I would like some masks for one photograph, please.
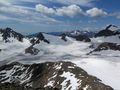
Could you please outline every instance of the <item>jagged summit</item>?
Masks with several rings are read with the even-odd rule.
[[[4,29],[0,29],[0,58],[1,56],[0,61],[1,61],[16,55],[16,54],[20,53],[24,53],[25,48],[27,48],[30,44],[29,40],[28,39],[24,37],[25,36],[15,31],[10,28],[6,28]]]
[[[111,26],[112,27],[118,28],[118,26],[110,24],[111,25],[109,25],[104,29],[107,30],[111,30]]]
[[[9,42],[10,40],[8,39],[13,38],[14,38],[21,42],[23,41],[24,35],[21,34],[15,31],[8,27],[4,29],[0,29],[0,33],[3,35],[1,35],[3,39],[5,42]]]
[[[30,41],[32,44],[33,45],[38,44],[42,41],[48,44],[50,44],[50,41],[46,39],[46,38],[43,34],[42,32],[37,33],[39,34],[35,34],[37,35],[30,40]]]
[[[109,25],[105,28],[105,29],[98,32],[95,36],[96,37],[107,36],[111,36],[120,34],[120,32],[118,30],[119,30],[117,26],[111,24]],[[112,30],[113,27],[117,28],[116,29],[116,30]]]
[[[78,31],[71,32],[67,33],[69,32],[65,33],[62,33],[61,35],[61,39],[65,41],[67,41],[66,36],[73,38],[77,41],[90,42],[91,41],[89,37],[89,36],[79,33],[81,32],[77,30]]]

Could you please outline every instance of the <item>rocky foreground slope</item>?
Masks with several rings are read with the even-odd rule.
[[[11,87],[9,86],[16,87],[17,88],[15,89],[12,90],[19,90],[21,89],[16,89],[19,87],[21,88],[21,87],[25,88],[26,86],[32,89],[22,89],[25,90],[55,90],[53,89],[58,90],[114,90],[109,86],[106,85],[102,83],[101,84],[101,80],[95,77],[90,75],[85,71],[79,67],[74,64],[70,62],[49,62],[38,64],[26,65],[19,63],[16,62],[6,65],[0,67],[0,83],[6,83],[8,84],[3,84],[0,88],[0,90],[5,90],[1,88],[3,88],[7,85],[9,87],[7,88]],[[48,87],[52,87],[52,89],[47,89]],[[11,89],[4,89],[7,90],[11,90]],[[18,84],[18,87],[15,85]]]

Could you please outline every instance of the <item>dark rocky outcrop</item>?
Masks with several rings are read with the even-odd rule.
[[[36,55],[40,52],[39,51],[38,49],[33,47],[33,45],[31,45],[31,46],[25,49],[25,53],[27,54],[28,53],[32,55]]]
[[[35,89],[28,87],[24,87],[24,86],[13,83],[0,83],[0,90],[35,90]]]
[[[65,85],[64,90],[67,88],[69,88],[69,90],[73,90],[72,89],[71,83],[73,83],[68,77],[68,81],[67,78],[64,74],[67,74],[67,76],[76,79],[76,83],[78,83],[78,87],[77,85],[76,90],[84,90],[83,88],[87,87],[86,88],[86,90],[114,90],[111,87],[106,85],[101,82],[101,80],[95,77],[90,75],[85,71],[79,67],[74,64],[70,62],[64,62],[60,61],[62,62],[49,62],[38,64],[26,65],[15,62],[10,64],[1,66],[0,69],[0,83],[4,83],[8,82],[10,83],[14,83],[23,87],[30,87],[35,89],[36,90],[42,90],[41,88],[45,88],[43,90],[62,90],[62,84],[63,82],[66,83],[66,87]],[[21,89],[24,90],[28,90],[26,89]],[[9,74],[9,75],[7,74],[8,72]],[[6,90],[8,90],[7,88]],[[9,90],[11,90],[10,88]],[[17,90],[19,90],[18,88]],[[32,88],[31,90],[33,90]],[[50,88],[51,87],[53,88]]]
[[[110,27],[117,27],[114,25],[109,25],[103,30],[102,30],[95,35],[95,37],[108,36],[110,36],[120,34],[120,32],[116,31],[114,31],[110,30]]]
[[[87,54],[88,55],[94,52],[96,52],[104,50],[116,50],[120,51],[120,45],[119,45],[116,43],[104,42],[105,43],[101,43],[101,44],[96,47],[98,48],[96,48],[92,51]],[[92,47],[91,45],[90,48]]]
[[[72,37],[74,38],[78,41],[91,42],[91,39],[88,37],[84,35],[80,35]]]
[[[0,83],[0,90],[59,90],[59,89],[51,87],[46,87],[34,88],[27,86],[25,86],[13,83]]]
[[[38,33],[36,37],[37,37],[38,40],[36,42],[44,41],[45,42],[49,44],[50,43],[44,36],[41,32],[39,33]]]
[[[67,41],[66,36],[66,34],[64,32],[61,36],[61,39],[66,42]]]
[[[41,33],[38,33],[35,37],[30,40],[31,44],[33,45],[38,44],[42,41],[48,44],[50,44],[50,41],[46,39],[44,35],[40,32]]]
[[[41,33],[39,33],[35,36],[37,37],[31,38],[30,43],[33,44],[29,47],[25,49],[25,53],[30,53],[32,55],[37,55],[38,54],[40,50],[34,47],[34,45],[39,44],[40,44],[41,41],[46,42],[44,43],[50,44],[50,41],[46,39],[44,35],[40,32]]]
[[[30,42],[33,46],[36,42],[36,39],[34,38],[33,37],[30,41]]]
[[[101,43],[94,51],[109,50],[119,50],[120,52],[120,45],[119,45],[115,43],[103,42],[105,43]]]
[[[9,42],[9,38],[12,37],[16,39],[21,42],[23,41],[24,36],[21,34],[12,30],[11,28],[8,28],[4,29],[0,29],[0,33],[2,34],[3,39],[5,42]]]
[[[114,31],[108,30],[103,30],[101,31],[94,36],[97,37],[106,36],[110,36],[114,35]]]
[[[44,35],[42,34],[44,33],[39,32],[41,33],[39,33],[34,37],[30,39],[30,43],[33,44],[31,46],[25,49],[25,53],[30,53],[32,55],[37,55],[38,54],[40,50],[34,47],[34,45],[39,44],[41,43],[39,42],[43,42],[42,41],[48,44],[50,44],[50,41],[46,39]]]

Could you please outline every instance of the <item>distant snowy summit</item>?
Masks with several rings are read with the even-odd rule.
[[[98,32],[96,31],[90,31],[86,30],[88,31],[84,30],[86,31],[82,30],[84,31],[79,30],[75,30],[69,31],[68,29],[68,31],[54,32],[50,32],[47,34],[56,35],[54,36],[59,36],[64,33],[68,36],[73,36],[84,35],[91,38],[91,37],[95,37],[93,36]]]
[[[94,38],[92,38],[93,48],[95,45],[95,50],[92,51],[95,52],[106,50],[111,50],[120,51],[120,30],[117,26],[113,25],[109,25],[103,30],[102,30],[95,34]]]
[[[95,37],[107,36],[105,37],[109,36],[118,35],[119,34],[120,36],[120,30],[119,32],[120,28],[119,30],[118,27],[114,25],[110,24],[112,25],[108,25],[104,30],[102,30],[95,35]]]
[[[75,41],[78,41],[78,43],[85,42],[89,43],[91,44],[89,48],[94,48],[93,52],[94,51],[109,50],[120,50],[119,48],[120,42],[120,33],[118,27],[114,25],[109,25],[103,30],[102,30],[97,33],[95,32],[93,37],[90,37],[84,34],[91,33],[90,31],[86,31],[82,32],[78,30],[69,32],[62,32],[59,36],[53,35],[50,34],[52,33],[44,33],[40,32],[33,35],[29,35],[33,37],[31,37],[27,36],[27,37],[15,31],[10,28],[0,29],[0,35],[1,45],[0,50],[4,53],[8,55],[12,55],[16,52],[18,53],[22,52],[28,54],[37,55],[40,51],[41,46],[43,48],[48,47],[52,45],[67,45],[71,44]],[[7,53],[7,49],[9,51],[10,51],[10,49],[12,54]],[[115,30],[112,29],[113,27],[117,29]]]
[[[8,28],[2,29],[0,29],[0,32],[1,36],[5,42],[10,42],[10,38],[14,38],[21,42],[23,41],[24,35],[20,34],[21,33],[16,32],[10,28],[6,27]]]

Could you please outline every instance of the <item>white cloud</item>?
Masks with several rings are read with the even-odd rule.
[[[26,7],[14,5],[10,4],[3,3],[2,4],[0,0],[0,12],[12,14],[20,14],[18,15],[22,14],[21,15],[30,13],[30,11],[25,8]]]
[[[26,10],[18,7],[5,6],[1,7],[0,6],[0,11],[3,12],[9,13],[20,14],[26,14],[30,12]]]
[[[108,14],[108,13],[104,11],[101,9],[95,7],[86,11],[86,14],[92,17],[105,16]]]
[[[0,21],[5,20],[9,20],[10,18],[4,15],[0,15]]]
[[[120,15],[118,15],[117,18],[120,19]]]
[[[65,6],[58,8],[48,8],[48,7],[41,4],[37,4],[39,5],[36,5],[36,11],[40,12],[42,14],[49,15],[64,16],[73,17],[83,15],[83,16],[87,15],[86,16],[94,17],[105,16],[109,14],[101,9],[95,7],[91,9],[90,9],[85,12],[77,5],[73,5],[75,4],[71,5]]]
[[[120,12],[116,12],[118,13],[113,13],[112,16],[114,16],[118,19],[120,19]]]
[[[36,5],[35,9],[36,7],[36,11],[38,11],[44,14],[46,14],[50,15],[55,14],[55,10],[53,8],[49,8],[41,4],[37,4],[39,5]]]
[[[83,12],[81,8],[79,6],[75,5],[71,5],[67,7],[64,7],[56,9],[56,15],[61,16],[66,16],[73,17],[77,15],[83,14]]]
[[[114,17],[117,19],[120,19],[120,12],[112,12],[114,13],[110,13],[109,16]]]
[[[78,15],[83,14],[83,12],[81,8],[79,6],[75,5],[66,6],[59,8],[56,9],[52,8],[48,8],[48,7],[41,4],[37,4],[39,5],[36,5],[36,10],[41,13],[43,14],[50,15],[64,16],[74,17],[74,16]]]
[[[0,4],[3,4],[8,5],[12,2],[9,0],[0,0]]]
[[[0,15],[0,19],[3,20],[8,21],[6,20],[11,21],[26,22],[31,22],[29,23],[33,22],[36,23],[34,22],[39,23],[48,23],[46,22],[53,23],[57,23],[60,21],[53,19],[55,18],[51,18],[44,15],[42,15],[38,13],[32,8],[24,7],[25,6],[20,6],[9,4],[1,3],[0,1],[0,10],[1,14]]]

